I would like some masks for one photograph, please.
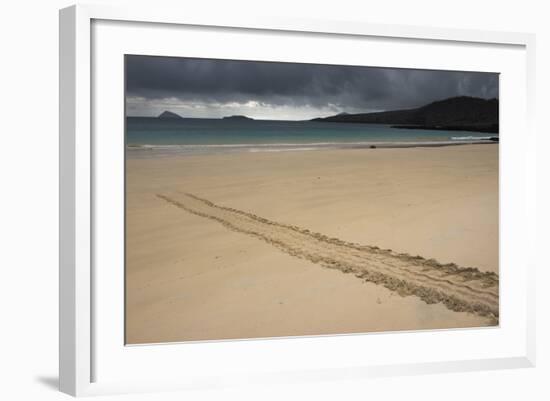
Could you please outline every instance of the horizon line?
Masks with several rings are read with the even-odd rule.
[[[176,115],[182,119],[220,120],[232,117],[243,117],[255,121],[292,121],[296,122],[305,121],[311,121],[317,119],[322,119],[342,115],[351,115],[370,114],[387,112],[398,111],[413,110],[435,103],[456,98],[465,97],[475,99],[482,99],[486,101],[496,100],[499,101],[499,96],[486,98],[484,97],[480,97],[464,95],[460,95],[432,101],[421,106],[398,109],[388,109],[372,111],[368,111],[357,113],[349,113],[344,111],[335,114],[331,114],[324,117],[318,116],[305,119],[298,119],[294,120],[271,118],[260,118],[250,117],[246,115],[230,115],[219,117],[187,117],[170,110],[163,110],[160,114],[147,116],[133,115],[125,115],[125,118],[159,118],[163,113],[168,112]]]

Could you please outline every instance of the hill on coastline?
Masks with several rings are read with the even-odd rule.
[[[233,116],[228,116],[221,118],[224,120],[245,121],[249,121],[253,120],[252,118],[242,115],[231,115]]]
[[[340,114],[324,118],[316,118],[311,121],[350,123],[393,124],[395,128],[427,129],[462,130],[498,133],[499,109],[498,99],[489,99],[461,96],[433,102],[418,108],[370,113],[350,114]]]
[[[160,114],[157,118],[164,119],[180,119],[184,118],[175,113],[168,111],[164,111],[164,112]]]

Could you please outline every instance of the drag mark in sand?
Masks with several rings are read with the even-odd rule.
[[[307,260],[325,267],[353,274],[357,277],[383,286],[403,296],[414,295],[429,304],[440,302],[453,311],[464,311],[491,318],[497,325],[499,313],[499,275],[491,272],[482,272],[475,268],[458,266],[454,263],[442,264],[435,260],[365,245],[347,242],[295,226],[278,223],[237,209],[220,206],[189,193],[177,193],[169,197],[157,193],[157,197],[192,214],[216,221],[230,230],[252,236],[265,242],[292,256]]]

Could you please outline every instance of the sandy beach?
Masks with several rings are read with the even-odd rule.
[[[126,342],[130,344],[183,341],[370,332],[381,331],[490,326],[498,322],[498,144],[422,148],[325,150],[282,152],[249,152],[213,155],[148,157],[132,150],[127,150],[126,265]]]

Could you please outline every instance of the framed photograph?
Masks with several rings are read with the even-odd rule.
[[[535,362],[533,256],[534,220],[534,133],[532,129],[534,36],[526,34],[375,25],[365,23],[264,18],[234,20],[150,9],[115,9],[103,6],[74,6],[60,11],[60,389],[73,395],[208,388],[227,386],[534,366]]]

